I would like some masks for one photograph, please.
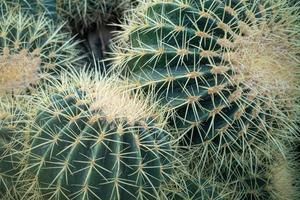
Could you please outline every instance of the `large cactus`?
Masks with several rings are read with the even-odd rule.
[[[47,91],[37,92],[36,99],[37,112],[32,122],[32,140],[30,144],[28,163],[29,174],[33,174],[36,178],[37,184],[45,199],[106,199],[157,199],[161,184],[168,180],[171,174],[173,154],[170,145],[170,139],[168,133],[163,130],[159,119],[161,114],[156,112],[153,106],[148,107],[148,100],[143,101],[137,96],[130,95],[122,86],[120,81],[115,78],[100,78],[97,72],[95,80],[85,73],[72,73],[68,75],[62,74],[61,83],[57,83]]]
[[[250,152],[259,144],[269,140],[277,144],[277,136],[285,138],[295,133],[293,126],[294,102],[293,97],[300,95],[297,91],[299,81],[296,55],[299,50],[294,45],[296,31],[293,24],[296,17],[288,14],[290,8],[286,8],[284,0],[275,5],[270,1],[208,0],[169,0],[163,1],[151,0],[140,4],[140,8],[129,16],[128,23],[124,28],[114,46],[115,55],[114,62],[117,69],[122,68],[132,84],[146,91],[153,88],[163,104],[167,104],[173,113],[170,122],[184,145],[189,147],[196,146],[201,165],[205,166],[205,159],[224,159],[224,155],[237,151],[241,153]],[[281,131],[279,135],[275,136],[273,129],[280,129],[287,126],[288,131]],[[275,9],[279,4],[282,10]]]
[[[1,17],[0,22],[0,93],[6,93],[12,91],[18,91],[23,90],[37,83],[41,79],[46,78],[47,74],[59,71],[62,68],[67,68],[69,64],[74,64],[82,57],[76,48],[77,42],[74,42],[68,33],[64,33],[55,25],[43,15],[36,18],[25,11],[16,11],[12,7]]]

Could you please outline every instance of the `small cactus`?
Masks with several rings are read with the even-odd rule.
[[[27,12],[15,12],[12,7],[0,20],[0,71],[1,75],[0,80],[0,93],[14,92],[26,90],[30,86],[35,85],[38,81],[47,77],[47,75],[58,71],[62,68],[66,68],[71,64],[75,64],[75,62],[80,60],[81,56],[76,48],[77,42],[74,42],[68,33],[64,33],[43,15],[40,16],[36,19]]]
[[[63,74],[61,80],[46,90],[42,90],[35,95],[37,111],[31,123],[32,138],[30,142],[27,172],[35,177],[40,191],[46,199],[112,199],[157,199],[161,185],[171,177],[173,153],[170,144],[170,137],[162,128],[164,123],[160,124],[160,113],[156,113],[154,107],[150,107],[137,96],[133,96],[124,89],[121,82],[114,77],[108,78],[103,78],[97,73],[94,79],[86,73],[73,73],[68,75]]]

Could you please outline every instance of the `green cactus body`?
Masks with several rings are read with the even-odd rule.
[[[266,5],[258,1],[220,0],[186,0],[157,1],[153,0],[140,6],[129,19],[114,46],[115,55],[114,62],[117,69],[122,68],[132,84],[146,92],[153,89],[164,106],[168,105],[174,114],[171,118],[170,123],[185,147],[197,146],[197,151],[202,161],[211,158],[223,159],[223,155],[236,151],[244,152],[267,140],[274,140],[272,121],[281,121],[284,117],[272,103],[279,102],[280,97],[287,97],[281,91],[295,94],[295,90],[298,86],[290,80],[298,80],[292,75],[283,75],[284,68],[296,71],[295,62],[288,67],[278,55],[273,52],[279,42],[274,42],[275,48],[269,48],[269,44],[264,44],[262,31],[268,35],[266,23],[271,22],[269,9],[265,9]],[[273,63],[274,60],[282,62],[279,66]],[[288,105],[282,102],[277,105]],[[256,45],[263,44],[261,48]]]
[[[34,169],[32,173],[37,177],[39,187],[46,199],[124,199],[157,199],[160,187],[170,176],[173,156],[169,142],[169,135],[156,125],[156,120],[148,114],[143,113],[147,116],[133,117],[143,109],[143,104],[135,104],[134,100],[118,88],[114,88],[113,79],[92,84],[89,79],[83,79],[78,83],[72,74],[72,82],[66,85],[62,84],[59,89],[55,90],[47,100],[39,109],[32,126],[34,135],[30,145],[31,152],[28,164]],[[131,106],[130,111],[126,109]],[[43,101],[43,97],[38,99]]]
[[[39,81],[47,78],[49,74],[54,74],[63,68],[67,68],[70,64],[74,64],[82,58],[76,46],[78,42],[74,42],[68,33],[64,33],[55,25],[43,15],[36,18],[27,12],[16,12],[11,8],[0,20],[0,71],[1,75],[0,80],[0,92],[1,94],[13,91],[17,92],[25,90],[33,85],[36,85]]]

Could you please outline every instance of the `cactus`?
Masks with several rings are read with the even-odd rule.
[[[173,155],[170,145],[170,138],[168,133],[162,129],[164,123],[160,120],[161,112],[157,113],[154,105],[148,107],[148,99],[140,99],[139,95],[132,95],[122,86],[122,82],[113,76],[109,78],[102,78],[98,72],[94,73],[96,78],[92,78],[90,74],[83,72],[78,73],[74,72],[68,74],[64,72],[61,76],[61,82],[58,81],[47,89],[41,89],[35,96],[36,113],[31,121],[32,137],[29,149],[28,166],[23,170],[37,179],[30,188],[38,187],[45,199],[157,199],[162,184],[168,180],[171,175]]]
[[[154,89],[163,106],[168,105],[172,114],[168,123],[175,128],[173,132],[180,141],[182,146],[189,148],[195,147],[199,155],[199,168],[204,167],[209,159],[220,160],[213,163],[218,165],[224,161],[224,156],[236,152],[244,153],[251,152],[260,144],[270,140],[275,144],[279,144],[278,140],[293,137],[295,133],[293,117],[299,111],[294,109],[294,100],[298,95],[299,82],[296,55],[299,50],[294,46],[296,30],[293,25],[296,17],[288,14],[290,8],[285,7],[285,1],[279,1],[278,5],[268,1],[213,0],[171,0],[163,1],[151,0],[140,4],[139,8],[131,14],[114,44],[114,68],[123,73],[136,88],[142,88],[145,92]],[[283,129],[289,131],[282,131],[275,135],[276,129]],[[279,12],[276,6],[281,7]]]
[[[61,27],[57,28],[54,24],[43,15],[40,16],[36,19],[28,13],[19,11],[17,13],[12,7],[0,20],[0,71],[1,75],[0,80],[0,93],[6,93],[12,91],[24,91],[30,86],[37,84],[37,82],[46,78],[50,74],[54,74],[62,68],[67,68],[69,64],[74,64],[82,58],[79,52],[76,48],[77,43],[66,33],[61,32]]]

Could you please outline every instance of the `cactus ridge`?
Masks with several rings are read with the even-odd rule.
[[[273,130],[279,127],[288,126],[290,131],[280,133],[282,138],[287,138],[296,133],[293,118],[288,114],[282,111],[283,106],[291,109],[292,117],[296,112],[291,105],[295,105],[294,98],[298,92],[298,76],[294,73],[297,69],[295,59],[297,50],[292,44],[294,40],[295,32],[292,24],[294,19],[289,23],[272,13],[272,5],[269,1],[207,0],[184,0],[157,1],[153,0],[141,6],[128,17],[128,23],[115,41],[114,50],[114,61],[116,70],[123,69],[125,75],[135,87],[141,88],[145,91],[154,89],[159,99],[169,106],[174,115],[170,121],[182,142],[183,146],[196,146],[198,152],[202,152],[201,161],[211,158],[223,159],[225,154],[237,151],[244,152],[250,152],[260,144],[270,140],[277,144],[277,139]],[[285,41],[280,42],[284,36],[291,37]],[[293,30],[291,35],[286,34],[286,30]],[[283,50],[286,57],[277,53]],[[286,98],[287,92],[290,98]]]
[[[33,138],[30,143],[28,163],[28,172],[33,174],[38,179],[33,184],[37,184],[44,197],[48,199],[155,199],[159,194],[160,186],[171,177],[173,154],[171,148],[169,135],[156,122],[155,113],[136,97],[125,92],[120,84],[114,84],[117,78],[111,78],[99,82],[90,80],[91,77],[79,78],[75,74],[62,78],[62,82],[55,86],[49,98],[43,91],[37,94],[37,102],[42,102],[32,123],[32,132]]]

